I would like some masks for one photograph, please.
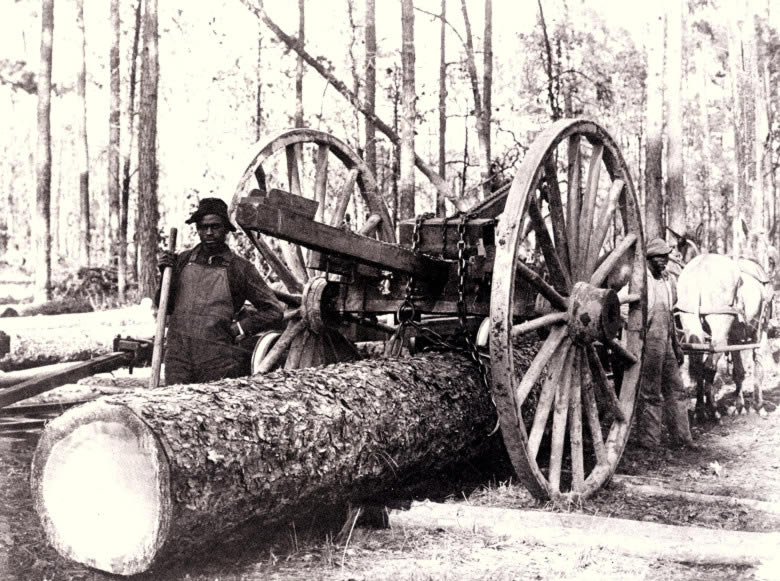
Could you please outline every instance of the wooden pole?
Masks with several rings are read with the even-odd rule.
[[[540,544],[550,546],[564,545],[587,548],[595,552],[607,550],[626,555],[655,560],[665,560],[697,565],[719,565],[754,566],[775,558],[780,536],[778,532],[762,533],[679,526],[581,514],[475,506],[460,504],[442,504],[427,502],[413,502],[409,510],[388,510],[389,527],[403,530],[416,529],[459,531],[487,536],[520,540],[530,545]]]
[[[170,290],[172,274],[172,268],[166,267],[163,272],[161,287],[160,300],[157,315],[157,323],[153,349],[152,366],[152,372],[150,378],[149,387],[154,388],[158,387],[159,383],[162,358],[162,351],[166,325],[168,301]],[[177,228],[171,228],[170,233],[168,250],[175,253],[177,232]]]

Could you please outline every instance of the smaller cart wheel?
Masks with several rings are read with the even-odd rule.
[[[230,215],[234,216],[239,200],[257,190],[264,194],[275,188],[316,200],[319,204],[314,220],[336,227],[346,228],[386,242],[396,242],[395,231],[387,208],[378,191],[375,178],[363,160],[342,141],[325,132],[303,128],[287,130],[260,144],[240,179],[230,205]],[[259,362],[252,372],[265,372],[283,363],[286,369],[331,363],[344,360],[354,349],[336,329],[321,329],[321,323],[303,324],[299,316],[289,321],[287,329],[278,339],[277,348],[270,348],[264,355],[267,360]],[[244,230],[287,291],[298,297],[309,294],[305,289],[316,271],[311,269],[308,252],[297,245],[282,241],[266,242],[263,236]],[[302,311],[308,309],[304,300]]]
[[[534,141],[511,186],[496,235],[496,254],[492,284],[489,340],[493,396],[498,412],[504,441],[518,476],[537,498],[586,497],[598,490],[613,474],[625,446],[637,396],[643,352],[646,315],[646,269],[640,213],[629,172],[616,145],[604,129],[588,120],[562,120],[552,125]]]

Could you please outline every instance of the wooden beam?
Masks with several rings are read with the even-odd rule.
[[[396,245],[361,236],[342,229],[315,222],[287,209],[263,204],[262,198],[246,198],[238,204],[236,221],[245,229],[253,230],[321,252],[345,257],[364,264],[408,274],[423,275],[427,278],[436,278],[446,275],[448,266],[445,262],[415,253]]]
[[[83,363],[76,364],[66,369],[49,373],[42,376],[33,378],[0,392],[0,409],[7,406],[45,392],[68,383],[72,383],[91,375],[114,370],[129,362],[133,357],[133,352],[119,352],[108,354]]]

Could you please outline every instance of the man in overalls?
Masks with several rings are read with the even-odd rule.
[[[663,239],[657,238],[650,241],[647,246],[648,271],[647,275],[648,315],[648,325],[645,343],[645,359],[643,367],[638,414],[638,445],[643,448],[656,449],[661,445],[662,416],[667,428],[672,445],[695,448],[691,435],[687,410],[687,395],[679,368],[683,360],[683,354],[678,343],[672,315],[672,307],[675,302],[675,290],[671,278],[665,271],[671,249]]]
[[[166,267],[173,267],[165,359],[165,384],[202,383],[249,374],[250,351],[236,344],[245,336],[252,336],[262,328],[275,327],[281,323],[284,307],[251,263],[232,252],[226,244],[227,232],[237,230],[229,220],[227,205],[220,198],[203,198],[199,203],[197,210],[185,221],[189,224],[195,223],[200,241],[195,247],[176,254],[169,251],[163,252],[158,263],[161,270]],[[247,300],[257,309],[248,313],[244,306]]]

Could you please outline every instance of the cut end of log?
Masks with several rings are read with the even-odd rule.
[[[128,576],[146,570],[166,538],[170,519],[169,470],[164,451],[158,440],[144,422],[124,406],[95,402],[77,408],[51,422],[38,445],[33,460],[31,480],[34,503],[49,541],[63,556],[91,567]]]

